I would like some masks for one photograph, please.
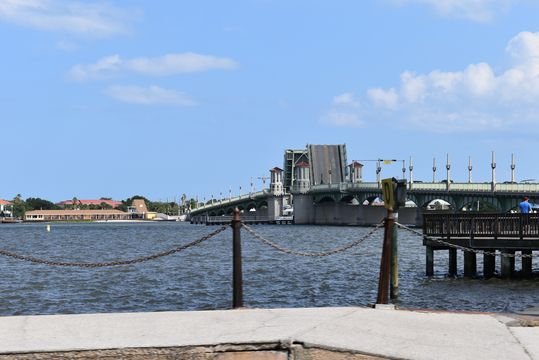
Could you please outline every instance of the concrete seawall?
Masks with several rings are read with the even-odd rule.
[[[103,314],[0,317],[0,359],[91,359],[98,358],[123,359],[262,360],[312,360],[316,359],[339,360],[388,358],[395,359],[539,359],[539,327],[522,327],[522,322],[513,317],[499,315],[408,311],[349,307],[345,308],[252,309],[213,311]]]

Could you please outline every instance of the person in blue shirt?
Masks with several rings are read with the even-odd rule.
[[[531,212],[532,208],[528,201],[528,197],[524,197],[522,202],[519,203],[519,207],[520,213],[526,213],[526,214]]]

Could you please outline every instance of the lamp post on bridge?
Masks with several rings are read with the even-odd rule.
[[[450,182],[451,184],[450,175],[450,170],[451,166],[449,156],[449,154],[446,154],[446,171],[447,169],[446,176],[446,189],[449,190],[450,188]]]
[[[433,174],[433,178],[432,182],[435,183],[436,181],[436,175],[435,177],[436,171],[436,161],[434,156],[433,159],[433,168],[432,166]]]
[[[515,183],[515,172],[514,174],[515,167],[514,154],[511,154],[511,182],[514,183]]]
[[[409,164],[409,179],[410,187],[412,187],[413,181],[413,170],[412,157],[410,157]]]
[[[491,164],[492,172],[492,179],[491,190],[494,191],[495,191],[496,187],[495,168],[496,170],[495,153],[496,152],[492,151],[492,160]]]
[[[468,183],[471,183],[472,181],[472,164],[471,157],[469,156],[468,173]]]
[[[377,160],[376,175],[376,179],[379,189],[381,186],[381,174],[380,176],[381,170],[381,164],[379,159]]]

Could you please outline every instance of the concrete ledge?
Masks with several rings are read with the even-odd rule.
[[[348,308],[254,309],[215,311],[61,315],[2,317],[0,323],[0,358],[34,359],[55,358],[85,359],[94,358],[118,358],[118,353],[124,359],[217,359],[221,360],[244,359],[249,354],[249,359],[277,360],[286,359],[368,359],[377,358],[428,359],[539,359],[539,350],[534,341],[539,335],[539,328],[508,328],[506,322],[499,320],[496,315],[405,311],[399,310],[389,311],[352,307]]]

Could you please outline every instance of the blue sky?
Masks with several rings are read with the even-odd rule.
[[[0,198],[11,199],[19,192],[24,197],[42,197],[53,201],[105,197],[123,199],[139,193],[154,200],[171,200],[184,194],[200,198],[248,189],[252,178],[258,190],[270,167],[282,166],[284,148],[302,148],[307,144],[347,144],[348,159],[414,159],[414,179],[432,180],[432,160],[436,156],[438,180],[445,178],[445,157],[449,153],[454,181],[467,181],[468,156],[472,157],[474,181],[489,181],[491,151],[496,151],[497,181],[509,181],[511,153],[516,157],[516,179],[539,179],[539,27],[539,3],[529,0],[386,0],[284,1],[278,0],[204,1],[120,1],[0,0],[0,42],[3,46],[0,67],[0,128],[3,152]],[[382,177],[399,175],[401,165],[384,165]],[[374,162],[365,162],[365,179],[375,179]]]

